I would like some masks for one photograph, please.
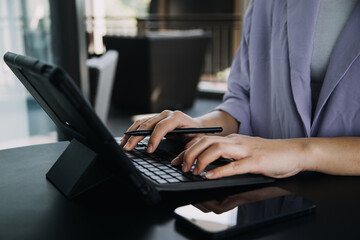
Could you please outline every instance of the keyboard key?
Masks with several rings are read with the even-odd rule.
[[[205,179],[204,175],[200,176],[196,176],[191,173],[192,172],[184,173],[181,170],[181,166],[173,166],[168,162],[176,156],[170,153],[166,153],[162,151],[158,151],[154,152],[162,156],[161,157],[154,154],[148,154],[146,151],[146,145],[142,145],[138,146],[128,154],[130,159],[133,161],[135,167],[143,174],[160,184],[173,183],[192,181],[200,181]],[[168,160],[164,159],[165,156]]]
[[[183,182],[192,181],[192,180],[182,175],[182,176],[175,177],[180,181]]]
[[[158,167],[161,169],[166,170],[172,171],[171,170],[171,168],[169,166],[163,165]]]
[[[162,184],[167,183],[167,181],[163,179],[159,179],[155,181],[159,183]]]
[[[173,179],[174,177],[170,175],[162,175],[161,177],[165,179]]]
[[[168,181],[170,183],[177,183],[181,181],[178,179],[172,178],[170,179],[166,179],[166,181]]]
[[[150,176],[150,178],[152,178],[154,180],[158,180],[163,179],[161,177],[154,175]]]
[[[179,177],[184,175],[181,173],[176,172],[174,173],[170,173],[170,175],[174,177]]]
[[[155,167],[148,167],[147,169],[153,172],[159,169]]]

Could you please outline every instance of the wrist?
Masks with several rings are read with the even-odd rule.
[[[300,159],[300,165],[301,171],[317,171],[316,159],[315,158],[317,149],[316,145],[316,141],[315,141],[311,138],[301,138],[300,141],[301,148]]]
[[[194,118],[194,120],[197,126],[200,127],[213,127],[217,126],[216,123],[213,122],[208,120],[208,119],[201,117],[197,117],[199,118]]]
[[[221,127],[223,128],[223,132],[215,135],[218,135],[225,136],[233,133],[237,133],[239,128],[239,122],[238,122],[229,114],[225,112],[221,111],[214,111],[197,118],[194,119],[203,127]]]

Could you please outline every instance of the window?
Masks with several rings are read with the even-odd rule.
[[[6,148],[48,142],[57,141],[56,132],[54,124],[52,122],[13,74],[2,60],[0,66],[0,148]],[[0,0],[0,55],[2,56],[8,51],[35,57],[48,62],[52,62],[50,31],[49,3],[48,0],[32,0],[28,1],[14,0]]]

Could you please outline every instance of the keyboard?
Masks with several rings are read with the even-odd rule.
[[[172,166],[170,162],[177,156],[175,154],[158,149],[153,153],[150,154],[146,152],[147,141],[142,140],[133,150],[129,152],[125,152],[129,159],[133,162],[135,167],[144,175],[153,180],[159,184],[168,184],[192,181],[201,181],[206,180],[204,172],[199,175],[194,175],[191,173],[193,168],[188,172],[184,174],[181,170],[181,166]]]

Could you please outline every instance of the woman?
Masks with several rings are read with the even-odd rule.
[[[245,173],[256,173],[277,178],[288,177],[307,170],[340,175],[360,175],[360,4],[358,0],[339,1],[335,0],[282,0],[254,0],[250,3],[245,19],[241,45],[234,60],[228,82],[228,90],[221,105],[211,112],[198,118],[192,118],[178,111],[165,111],[151,118],[135,122],[128,130],[143,129],[154,129],[149,141],[148,152],[153,152],[166,133],[176,128],[195,127],[222,126],[224,130],[221,136],[191,135],[183,136],[187,143],[185,150],[173,160],[172,165],[182,165],[182,171],[187,172],[195,162],[194,174],[200,174],[207,165],[220,157],[235,159],[231,163],[207,172],[205,176],[210,179]],[[144,137],[131,137],[125,136],[122,142],[125,150],[131,150]]]

